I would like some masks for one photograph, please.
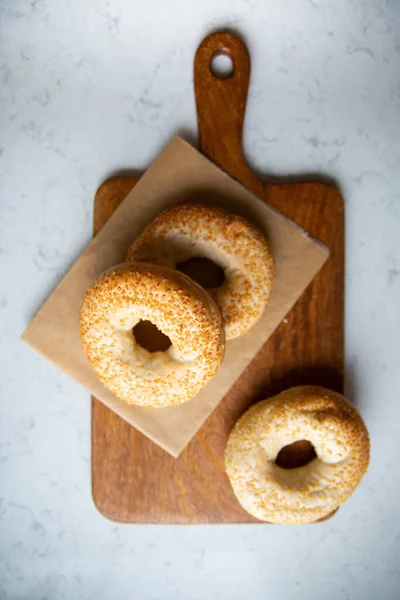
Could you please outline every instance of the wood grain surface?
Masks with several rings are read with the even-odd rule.
[[[245,45],[235,36],[225,33],[214,33],[202,41],[196,54],[194,66],[194,80],[201,151],[229,174],[289,217],[330,249],[330,258],[309,287],[288,315],[178,459],[174,459],[95,399],[92,404],[92,485],[94,502],[102,514],[115,521],[138,523],[246,523],[259,522],[241,509],[232,492],[224,471],[223,454],[228,433],[239,416],[248,406],[256,401],[296,384],[319,384],[343,392],[344,332],[344,208],[342,199],[336,187],[315,181],[296,183],[281,183],[262,181],[249,170],[242,152],[242,131],[250,74],[250,58]],[[137,181],[135,177],[113,177],[100,187],[95,197],[94,234],[98,231]],[[233,59],[233,75],[221,80],[211,73],[210,63],[214,55],[223,53]]]

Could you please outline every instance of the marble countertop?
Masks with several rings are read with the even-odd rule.
[[[0,449],[0,597],[6,599],[72,598],[211,599],[367,599],[393,600],[400,587],[400,472],[396,448],[400,430],[400,3],[392,0],[316,0],[293,2],[289,0],[205,0],[201,2],[105,0],[54,2],[47,0],[3,0],[0,4],[0,176],[1,198],[0,235],[1,394]],[[144,169],[175,133],[195,142],[197,134],[191,63],[197,46],[205,35],[221,27],[241,32],[252,54],[252,74],[243,145],[250,166],[266,175],[321,173],[336,179],[346,202],[346,380],[371,433],[372,455],[369,471],[358,490],[332,520],[318,525],[298,527],[278,526],[126,526],[109,522],[96,511],[90,491],[90,403],[87,393],[18,340],[23,329],[91,237],[93,195],[101,181],[121,169]]]

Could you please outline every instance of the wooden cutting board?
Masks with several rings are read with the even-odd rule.
[[[244,523],[259,522],[241,509],[233,494],[224,472],[223,453],[228,433],[238,417],[250,404],[296,384],[318,384],[343,392],[344,342],[344,205],[338,190],[330,185],[318,182],[281,183],[262,181],[250,171],[243,157],[242,144],[242,130],[250,73],[250,58],[246,47],[237,37],[226,33],[215,33],[206,38],[199,46],[194,63],[194,81],[199,131],[200,150],[217,165],[301,226],[313,237],[324,243],[330,249],[330,257],[318,275],[288,315],[178,459],[174,459],[94,398],[92,402],[92,485],[94,502],[102,514],[115,521],[137,523]],[[95,235],[139,179],[123,176],[107,180],[97,191],[94,208],[94,233]],[[211,73],[210,62],[216,54],[229,55],[233,62],[233,74],[227,78],[218,78]]]

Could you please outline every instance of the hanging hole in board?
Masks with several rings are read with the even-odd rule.
[[[232,58],[228,55],[222,51],[217,51],[211,59],[210,66],[211,73],[218,79],[226,79],[232,76],[234,71],[234,67]]]

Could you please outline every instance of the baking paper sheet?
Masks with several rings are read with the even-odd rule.
[[[22,339],[137,429],[175,457],[179,455],[294,304],[328,258],[329,251],[319,243],[313,240],[295,224],[269,206],[223,172],[192,147],[179,138],[174,138],[138,182],[103,228],[88,246],[41,308],[23,334]],[[113,265],[124,261],[129,246],[133,240],[158,213],[166,208],[185,201],[194,201],[222,206],[245,216],[263,230],[272,245],[276,266],[276,275],[269,304],[260,321],[246,335],[228,342],[223,364],[215,378],[192,401],[177,407],[154,409],[127,405],[119,400],[101,384],[88,363],[81,348],[78,324],[79,309],[87,287],[105,270]]]

